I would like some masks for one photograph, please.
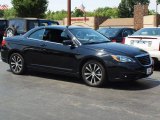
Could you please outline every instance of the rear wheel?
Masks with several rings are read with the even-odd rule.
[[[106,75],[104,67],[100,62],[96,61],[89,61],[83,65],[82,70],[82,77],[86,84],[93,87],[99,87],[103,85],[106,80],[105,81]]]
[[[9,63],[11,71],[15,74],[23,74],[25,69],[24,63],[24,59],[23,59],[22,55],[21,55],[18,53],[13,53],[10,57]]]

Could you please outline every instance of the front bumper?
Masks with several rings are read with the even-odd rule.
[[[111,81],[132,81],[137,80],[143,78],[145,78],[151,75],[152,73],[153,75],[153,64],[148,66],[144,66],[134,63],[131,64],[127,63],[121,63],[115,66],[114,65],[112,66],[108,66],[107,69],[108,80]],[[149,70],[151,71],[148,71]]]

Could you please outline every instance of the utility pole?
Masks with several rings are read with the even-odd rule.
[[[69,25],[67,26],[71,25],[71,0],[68,0],[67,6],[68,10],[67,25]]]
[[[156,0],[156,27],[158,27],[158,4],[159,4],[158,0]]]

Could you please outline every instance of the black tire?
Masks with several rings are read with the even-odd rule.
[[[16,29],[13,27],[8,27],[6,30],[6,37],[11,37],[16,35]]]
[[[24,58],[22,57],[23,56],[18,53],[14,53],[12,54],[11,55],[9,61],[10,68],[12,72],[13,73],[19,75],[24,73],[25,69]]]
[[[104,67],[100,62],[93,60],[87,62],[83,65],[82,69],[81,74],[84,81],[87,85],[94,87],[99,87],[103,86],[106,81],[106,72]]]

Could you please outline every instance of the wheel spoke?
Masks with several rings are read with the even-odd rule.
[[[15,56],[11,58],[13,59],[12,60],[15,62],[16,62]]]
[[[87,81],[92,75],[88,75],[90,76],[86,77]]]
[[[96,76],[102,76],[102,74],[96,74]]]
[[[11,62],[11,65],[15,65],[16,63],[15,62]]]
[[[16,66],[14,70],[16,73],[17,71],[18,67]]]
[[[95,75],[98,80],[100,81],[101,79],[101,77],[99,77],[96,75]]]
[[[91,65],[92,64],[89,64],[89,68],[91,71],[92,72],[93,71]]]
[[[20,58],[17,62],[19,62],[17,63],[21,62],[21,60]]]
[[[87,76],[91,75],[91,73],[84,73],[85,76]]]
[[[97,65],[95,63],[94,65],[94,71],[96,71],[96,69]]]
[[[94,75],[93,77],[92,75],[91,82],[90,80],[91,84],[93,84]]]
[[[95,76],[92,76],[91,81],[92,84],[96,84],[96,81]]]
[[[96,72],[101,69],[98,67],[97,68],[95,71]]]
[[[14,64],[10,66],[12,67],[13,68],[17,65]]]
[[[89,72],[93,72],[92,71],[90,68],[86,67],[86,68]]]
[[[19,68],[20,71],[22,67],[20,65],[16,66]]]
[[[22,64],[17,65],[21,67],[22,67]]]

